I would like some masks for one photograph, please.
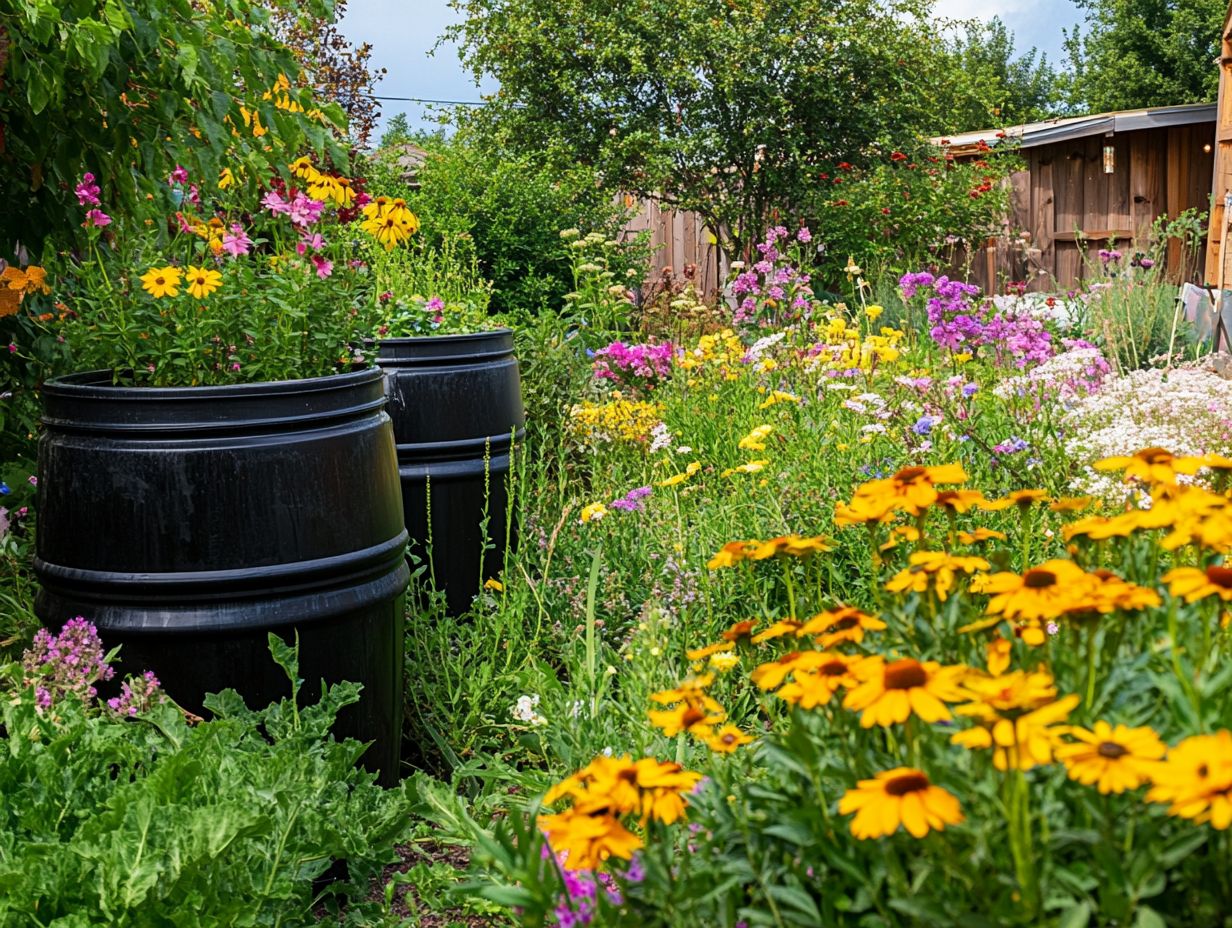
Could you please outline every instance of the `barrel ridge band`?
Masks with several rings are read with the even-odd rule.
[[[266,566],[197,571],[153,572],[108,571],[69,567],[48,562],[37,556],[33,559],[34,570],[43,584],[57,587],[70,594],[88,593],[101,599],[164,600],[169,597],[191,596],[196,599],[213,600],[234,598],[246,592],[259,591],[265,596],[327,589],[366,576],[379,576],[402,562],[410,536],[404,528],[397,536],[376,545],[344,554]]]

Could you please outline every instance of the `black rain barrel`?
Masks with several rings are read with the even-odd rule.
[[[121,646],[119,674],[154,670],[173,700],[198,713],[204,694],[234,687],[254,707],[289,695],[289,682],[268,653],[267,632],[291,641],[298,632],[304,699],[318,699],[320,679],[362,683],[361,702],[342,711],[334,733],[373,743],[362,759],[388,786],[397,783],[401,734],[404,592],[409,579],[396,455],[380,369],[370,369],[299,381],[182,388],[138,388],[112,385],[111,372],[82,373],[50,381],[43,386],[43,430],[39,444],[39,519],[35,569],[41,584],[35,611],[52,628],[79,614],[94,622],[106,647]]]
[[[502,329],[472,334],[380,340],[376,363],[388,373],[389,413],[393,421],[406,523],[413,549],[424,557],[431,543],[431,575],[437,589],[444,591],[448,611],[455,616],[466,611],[485,580],[497,576],[503,564],[506,541],[516,527],[507,521],[511,449],[517,449],[525,431],[520,378],[511,329]],[[486,502],[487,535],[483,531]]]

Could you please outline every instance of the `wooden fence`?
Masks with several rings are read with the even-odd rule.
[[[637,199],[626,194],[622,199],[626,208],[638,210],[624,228],[624,236],[630,239],[646,231],[650,233],[651,256],[645,281],[657,280],[665,268],[671,268],[673,275],[679,279],[688,265],[696,265],[695,281],[699,291],[706,297],[711,297],[722,289],[727,277],[730,261],[717,246],[714,237],[699,215],[691,212],[666,208],[652,200],[643,200],[638,207]]]

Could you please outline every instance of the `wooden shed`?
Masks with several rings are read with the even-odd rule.
[[[1225,244],[1228,238],[1228,226],[1232,219],[1232,211],[1227,207],[1232,194],[1232,6],[1230,6],[1221,33],[1219,65],[1219,87],[1216,107],[1215,154],[1211,193],[1212,197],[1211,218],[1206,257],[1207,281],[1221,291],[1232,286],[1232,242]]]
[[[1027,167],[1011,176],[1012,199],[1009,234],[988,242],[972,264],[972,279],[986,290],[1001,290],[1006,281],[1027,281],[1032,290],[1064,289],[1075,285],[1099,264],[1098,252],[1115,240],[1123,252],[1135,239],[1144,242],[1155,220],[1162,215],[1175,216],[1188,209],[1209,212],[1215,136],[1216,104],[1200,104],[1151,108],[1053,120],[1005,129],[966,133],[949,137],[947,148],[957,158],[976,157],[983,145],[995,147],[1008,138],[1017,145]],[[1168,251],[1169,269],[1176,279],[1202,282],[1202,253],[1195,266],[1184,266],[1179,242],[1172,242]]]

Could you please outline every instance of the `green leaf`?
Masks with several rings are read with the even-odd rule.
[[[1154,910],[1147,906],[1140,906],[1137,910],[1134,923],[1135,928],[1167,928],[1165,920]]]
[[[1084,900],[1072,906],[1061,914],[1057,923],[1057,928],[1085,928],[1089,923],[1092,914],[1090,904]]]

